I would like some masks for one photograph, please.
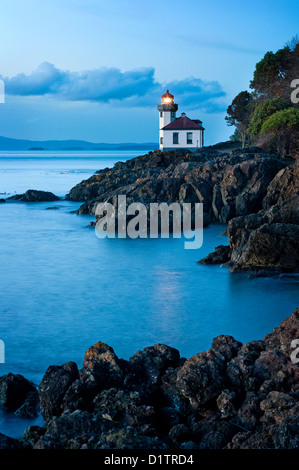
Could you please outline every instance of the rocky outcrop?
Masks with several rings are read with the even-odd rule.
[[[269,185],[265,196],[262,201],[263,208],[259,212],[233,218],[228,223],[227,231],[229,239],[229,247],[216,247],[215,251],[199,262],[205,264],[228,263],[232,271],[246,271],[262,273],[289,272],[299,272],[299,161],[279,171]],[[227,250],[227,260],[223,255]]]
[[[231,265],[233,271],[246,270],[289,272],[299,272],[299,161],[280,171],[272,181],[263,200],[263,209],[256,214],[252,214],[231,220],[228,225],[228,233],[231,250]]]
[[[38,410],[38,396],[36,387],[24,377],[22,375],[10,373],[1,377],[0,378],[0,403],[7,411],[13,412],[17,415],[25,418],[37,416]]]
[[[249,219],[254,224],[252,225],[246,220],[234,219],[229,226],[229,237],[231,249],[231,271],[237,271],[280,272],[299,272],[299,225],[279,223],[265,224],[258,226],[253,221],[253,216]]]
[[[229,153],[219,152],[214,148],[204,148],[192,153],[185,151],[162,152],[156,151],[124,162],[118,162],[112,169],[106,168],[72,188],[66,199],[86,202],[76,211],[80,214],[94,214],[99,202],[110,202],[116,208],[116,228],[118,223],[117,215],[118,203],[118,196],[125,195],[127,206],[135,202],[142,203],[149,209],[150,203],[179,203],[203,204],[203,227],[215,222],[228,223],[227,233],[229,238],[229,247],[222,246],[216,247],[215,252],[200,260],[199,264],[226,264],[230,266],[231,271],[253,271],[261,273],[278,272],[297,272],[299,268],[299,243],[298,239],[299,213],[299,161],[289,166],[275,155],[269,155],[256,146],[243,149],[235,149]],[[194,212],[190,220],[194,229]],[[132,216],[127,216],[127,225]],[[172,226],[170,217],[170,232]]]
[[[65,449],[266,449],[296,449],[299,445],[298,427],[299,423],[299,354],[294,348],[293,340],[299,338],[299,309],[298,309],[262,340],[242,344],[231,336],[223,335],[214,338],[210,349],[186,359],[181,357],[178,350],[160,343],[137,352],[127,361],[118,358],[111,347],[99,341],[86,352],[82,369],[78,370],[75,363],[70,362],[62,366],[50,366],[46,372],[39,387],[41,409],[45,422],[44,427],[30,426],[19,441],[0,435],[0,448]],[[4,395],[11,401],[12,389]],[[3,376],[0,383],[7,381],[7,376]],[[16,407],[24,400],[24,393]]]
[[[7,201],[11,200],[15,200],[23,202],[45,202],[56,201],[60,199],[59,197],[55,195],[51,192],[35,190],[29,189],[31,190],[27,190],[24,194],[17,195],[7,198]]]
[[[229,262],[231,257],[231,250],[230,246],[222,245],[218,245],[220,246],[215,247],[215,251],[209,254],[205,257],[198,261],[199,264],[205,264],[209,265],[214,264],[221,264]]]
[[[276,156],[266,154],[259,148],[238,149],[226,154],[205,148],[192,153],[185,151],[178,151],[164,152],[157,151],[123,162],[117,163],[114,168],[101,170],[96,174],[72,188],[66,198],[75,201],[85,202],[78,210],[78,214],[94,214],[98,203],[107,201],[114,204],[117,195],[126,195],[128,204],[135,202],[140,202],[147,205],[153,202],[159,203],[164,202],[193,203],[203,202],[206,225],[214,221],[226,222],[236,216],[248,214],[260,210],[269,184],[278,171],[285,167],[285,163]]]

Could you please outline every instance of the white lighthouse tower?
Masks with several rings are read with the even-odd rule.
[[[158,104],[157,108],[159,111],[159,144],[160,150],[163,150],[163,134],[164,136],[163,128],[172,122],[176,119],[176,112],[178,109],[178,105],[174,103],[174,95],[170,94],[168,89],[165,94],[161,96],[161,104]]]

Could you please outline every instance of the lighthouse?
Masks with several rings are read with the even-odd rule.
[[[202,121],[198,119],[193,120],[188,118],[184,112],[179,118],[176,117],[176,113],[178,109],[178,105],[174,101],[174,96],[167,89],[166,93],[161,96],[161,104],[157,104],[157,108],[159,112],[159,146],[160,150],[187,149],[193,151],[204,146],[204,129],[202,126]]]

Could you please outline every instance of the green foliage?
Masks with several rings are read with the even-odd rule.
[[[250,88],[253,89],[257,96],[269,97],[282,96],[284,88],[284,81],[292,63],[292,57],[293,53],[288,45],[284,48],[279,50],[275,53],[271,52],[267,52],[262,60],[256,64],[256,70],[255,68],[253,79],[250,83]]]
[[[291,107],[278,111],[273,114],[267,119],[266,119],[261,128],[261,136],[267,132],[284,132],[288,133],[294,131],[298,131],[299,127],[299,109]]]
[[[246,91],[242,91],[236,96],[227,110],[227,115],[225,119],[230,127],[235,125],[241,136],[242,146],[243,148],[245,145],[247,128],[250,121],[251,108],[250,108],[252,97],[251,99],[251,94]]]
[[[237,131],[229,138],[235,142],[241,135],[242,148],[249,140],[253,144],[262,146],[266,149],[284,156],[297,154],[299,150],[299,113],[298,106],[290,100],[292,91],[291,84],[294,79],[299,79],[299,40],[297,35],[275,53],[267,52],[261,61],[257,63],[250,86],[252,92],[243,91],[236,96],[227,110],[226,122],[230,126],[235,126]]]
[[[235,142],[241,142],[241,135],[237,128],[236,128],[234,132],[230,137],[230,141]]]
[[[249,105],[251,100],[251,95],[246,91],[242,91],[236,96],[227,110],[227,115],[225,119],[230,126],[237,126],[245,121],[249,121],[250,111]]]
[[[256,136],[260,135],[261,129],[264,122],[272,115],[278,111],[288,108],[289,104],[286,100],[279,98],[266,99],[263,103],[262,103],[255,106],[248,129],[248,133],[256,137]]]

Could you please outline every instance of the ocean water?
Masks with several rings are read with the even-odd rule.
[[[81,368],[85,351],[99,340],[111,345],[119,357],[128,359],[139,349],[158,343],[164,343],[179,349],[181,356],[187,357],[209,348],[214,337],[220,334],[228,334],[243,342],[260,339],[294,311],[299,301],[299,278],[295,275],[250,278],[244,274],[232,274],[225,267],[197,265],[197,261],[213,250],[216,245],[229,243],[222,233],[225,226],[213,225],[204,229],[203,244],[199,250],[185,250],[183,239],[100,239],[96,237],[94,229],[89,226],[92,216],[78,216],[74,212],[81,204],[62,200],[58,202],[34,204],[17,202],[0,203],[0,338],[5,344],[5,363],[0,363],[0,376],[10,372],[21,374],[38,385],[48,366],[74,360]],[[21,152],[0,152],[0,198],[33,189],[49,190],[62,197],[77,183],[93,174],[97,170],[138,155],[140,152],[60,152],[55,153]],[[0,433],[16,437],[21,436],[28,425],[41,424],[41,418],[26,421],[0,409]]]

